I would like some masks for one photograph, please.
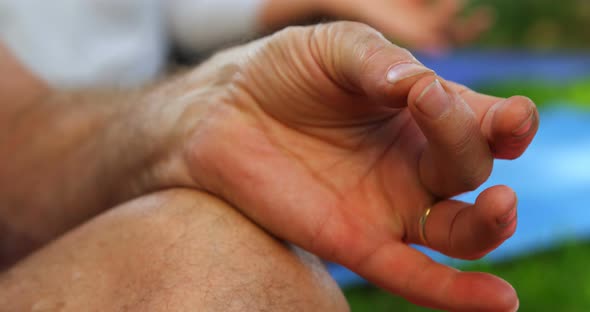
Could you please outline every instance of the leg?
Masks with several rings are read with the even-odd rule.
[[[226,204],[208,195],[186,190],[173,190],[147,196],[116,208],[69,233],[19,263],[0,276],[0,306],[9,311],[238,311],[347,311],[348,307],[341,292],[316,258],[302,251],[290,248],[271,237]]]

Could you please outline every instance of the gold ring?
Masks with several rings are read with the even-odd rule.
[[[429,216],[431,212],[431,208],[428,208],[420,219],[419,221],[420,225],[420,232],[419,234],[422,241],[423,245],[428,247],[429,245],[426,237],[425,226],[426,223]]]

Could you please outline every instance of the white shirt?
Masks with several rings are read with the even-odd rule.
[[[173,43],[186,51],[197,53],[209,50],[232,41],[251,36],[257,31],[257,18],[262,0],[44,0],[0,0],[0,40],[33,72],[53,86],[63,88],[129,86],[140,84],[156,77],[165,65],[170,44]]]

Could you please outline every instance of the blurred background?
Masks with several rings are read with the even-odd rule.
[[[485,271],[498,275],[507,280],[517,289],[520,297],[520,311],[545,311],[578,312],[590,311],[590,234],[590,213],[587,199],[590,194],[590,49],[590,0],[554,0],[475,0],[470,5],[484,4],[495,8],[496,23],[492,29],[472,45],[438,57],[421,55],[417,58],[446,78],[461,82],[477,90],[500,96],[522,94],[531,98],[539,105],[541,113],[541,128],[538,137],[526,154],[517,161],[497,161],[491,181],[482,188],[497,184],[506,184],[514,187],[519,195],[519,228],[512,239],[489,256],[478,262],[458,262],[425,250],[438,261],[451,264],[463,270]],[[414,306],[365,283],[353,274],[337,267],[330,268],[344,289],[353,311],[432,311]],[[460,199],[475,200],[475,194],[464,194]]]

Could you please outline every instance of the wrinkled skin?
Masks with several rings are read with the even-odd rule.
[[[176,147],[156,172],[166,171],[171,184],[199,188],[224,199],[276,237],[292,242],[324,258],[344,265],[385,289],[420,305],[454,311],[513,311],[519,304],[514,288],[499,278],[481,273],[463,273],[434,262],[407,244],[423,244],[450,256],[465,259],[477,259],[488,253],[513,234],[516,227],[516,194],[506,186],[495,186],[480,194],[475,205],[447,199],[454,195],[477,188],[488,178],[495,158],[513,159],[521,155],[532,140],[538,128],[538,113],[533,103],[525,97],[502,99],[476,93],[439,77],[419,64],[407,51],[391,44],[370,27],[354,23],[337,23],[303,28],[290,28],[271,37],[217,55],[193,73],[189,81],[169,93],[183,94],[184,114],[178,121]],[[417,65],[411,73],[388,75],[389,69],[402,63]],[[425,225],[426,242],[421,240],[419,220],[429,206],[433,209]],[[207,91],[187,92],[186,87],[208,83]],[[194,110],[204,113],[196,119]],[[208,104],[192,105],[205,99]],[[441,103],[448,103],[441,113]]]

